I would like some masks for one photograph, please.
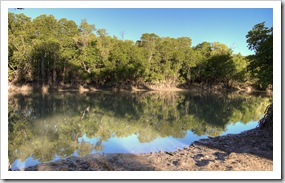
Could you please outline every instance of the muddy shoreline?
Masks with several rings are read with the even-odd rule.
[[[257,128],[233,135],[233,134],[211,138],[202,139],[193,143],[188,146],[173,152],[161,152],[138,154],[122,154],[118,153],[108,154],[99,154],[87,155],[83,157],[71,157],[53,162],[43,163],[20,170],[23,171],[273,171],[273,136],[272,132],[258,128]]]
[[[105,91],[195,91],[200,91],[198,92],[204,91],[208,92],[225,91],[238,91],[248,93],[256,92],[256,91],[260,92],[260,90],[257,90],[251,87],[239,88],[241,87],[231,87],[225,84],[220,83],[216,84],[196,84],[181,86],[166,84],[154,84],[156,85],[148,84],[131,85],[109,86],[89,86],[65,84],[66,85],[51,85],[53,86],[46,85],[42,86],[37,84],[24,84],[20,85],[12,83],[8,83],[8,92],[41,92],[46,93],[54,91],[75,91],[82,92]],[[266,91],[269,92],[271,91]]]

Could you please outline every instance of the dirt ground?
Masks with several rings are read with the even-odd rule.
[[[257,128],[234,135],[229,134],[229,135],[212,138],[203,139],[195,142],[189,146],[174,152],[161,152],[141,154],[99,154],[87,155],[84,157],[71,157],[54,162],[44,163],[24,169],[26,171],[135,171],[217,171],[273,171],[273,134],[269,131]]]

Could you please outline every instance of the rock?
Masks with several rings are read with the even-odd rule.
[[[173,161],[173,164],[176,166],[180,166],[182,164],[181,161],[182,160],[177,160]]]
[[[198,166],[205,166],[209,164],[209,160],[200,160],[202,161],[197,161],[196,164]]]
[[[51,167],[47,165],[43,164],[39,164],[41,165],[38,165],[38,171],[52,171]]]

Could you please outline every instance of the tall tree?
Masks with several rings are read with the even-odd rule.
[[[156,57],[158,57],[156,49],[157,44],[161,38],[157,35],[153,33],[144,33],[141,37],[140,41],[138,45],[138,46],[142,47],[144,52],[146,65],[147,66],[146,70],[146,74],[147,76],[146,81],[151,82],[155,80],[156,80],[158,71],[158,62]]]
[[[8,49],[9,55],[8,53],[9,60],[8,64],[9,78],[10,81],[26,81],[31,79],[31,63],[30,54],[32,49],[33,27],[31,24],[32,23],[30,18],[23,14],[17,14],[9,13],[8,18]]]
[[[95,31],[96,31],[95,25],[91,24],[88,23],[86,19],[83,19],[79,27],[79,35],[73,38],[76,44],[78,50],[76,55],[76,59],[74,59],[73,65],[82,69],[76,70],[76,74],[81,77],[75,79],[78,80],[73,82],[77,83],[82,81],[84,85],[86,83],[90,83],[92,80],[92,71],[93,73],[95,64],[93,63],[97,62],[98,56],[97,58],[96,39]]]
[[[61,59],[59,65],[60,69],[59,70],[60,81],[64,84],[66,82],[71,82],[72,78],[68,75],[75,76],[77,75],[75,74],[68,74],[76,71],[72,70],[71,64],[75,62],[74,61],[76,54],[76,43],[73,39],[73,38],[78,36],[79,32],[79,31],[78,27],[74,21],[65,19],[66,18],[63,18],[58,21],[58,38],[61,45],[60,54]]]
[[[38,82],[41,82],[42,85],[49,84],[53,84],[56,79],[56,72],[57,60],[60,47],[60,44],[58,40],[58,23],[54,16],[50,15],[40,15],[33,20],[34,32],[35,36],[33,49],[34,67],[37,67],[41,69],[35,68],[34,77],[38,76]]]
[[[195,52],[196,56],[198,60],[196,64],[196,66],[193,70],[194,77],[196,82],[201,82],[206,79],[203,76],[203,74],[205,70],[205,66],[211,55],[212,48],[211,47],[211,43],[209,42],[202,42],[193,48]]]
[[[273,84],[273,27],[269,28],[264,26],[265,22],[264,22],[257,24],[250,30],[246,36],[249,49],[255,51],[255,54],[248,57],[250,60],[249,68],[253,76],[257,78],[258,80],[257,84],[258,84],[261,89],[263,89]]]

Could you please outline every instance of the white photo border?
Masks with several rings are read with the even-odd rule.
[[[269,1],[1,1],[1,179],[281,179],[281,90],[281,1],[274,1]],[[8,171],[8,94],[8,69],[7,65],[8,59],[8,8],[18,8],[16,7],[25,8],[273,8],[273,35],[274,49],[273,53],[274,57],[273,66],[273,84],[274,122],[273,147],[274,145],[273,160],[273,171],[196,171],[134,171],[97,171],[91,172],[87,171],[77,172],[25,171]]]

